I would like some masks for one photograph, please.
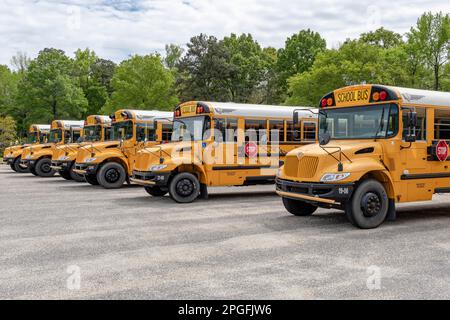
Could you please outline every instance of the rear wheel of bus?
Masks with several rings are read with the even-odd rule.
[[[368,229],[375,228],[382,224],[385,220],[388,212],[389,204],[388,196],[385,189],[382,184],[375,180],[370,179],[362,182],[356,189],[349,202],[346,203],[345,210],[347,216],[350,222],[357,227],[363,229]]]
[[[29,169],[27,168],[22,168],[21,165],[20,167],[21,157],[17,157],[11,166],[15,172],[22,173],[28,173],[29,171]]]
[[[162,189],[161,187],[155,186],[148,186],[150,187],[145,187],[145,191],[150,195],[154,197],[161,197],[167,194],[168,192],[168,190],[166,189]]]
[[[51,177],[55,175],[56,171],[51,168],[51,159],[47,158],[42,158],[36,162],[35,167],[34,169],[37,175],[41,177]]]
[[[103,164],[99,170],[97,174],[97,179],[100,185],[107,189],[114,189],[122,187],[127,177],[126,172],[124,168],[121,164],[114,162],[108,162]]]
[[[198,198],[200,194],[200,184],[196,176],[190,173],[184,172],[185,173],[180,173],[175,176],[170,182],[169,189],[169,193],[172,199],[179,203],[188,203],[192,202]]]
[[[285,207],[287,211],[296,216],[309,216],[313,214],[317,209],[318,207],[306,202],[300,200],[296,200],[288,198],[283,197],[282,200]]]
[[[90,184],[95,186],[99,185],[99,183],[97,179],[96,175],[92,174],[86,174],[84,177],[86,182]]]

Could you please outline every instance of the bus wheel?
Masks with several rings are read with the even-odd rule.
[[[285,207],[287,211],[296,216],[309,216],[313,214],[317,209],[317,206],[315,206],[309,203],[299,200],[295,200],[288,198],[283,197],[282,200]]]
[[[72,180],[72,178],[69,172],[65,170],[62,170],[58,172],[61,177],[66,180]]]
[[[14,163],[11,163],[10,166],[13,171],[17,172],[16,167],[15,169]]]
[[[124,183],[126,179],[126,174],[125,170],[121,164],[114,162],[107,162],[100,168],[97,174],[97,179],[100,185],[107,189],[116,189],[121,187]]]
[[[38,175],[34,167],[28,167],[30,174],[31,172],[34,176],[38,176]]]
[[[363,182],[358,186],[349,202],[346,203],[345,208],[346,215],[351,223],[357,227],[363,229],[368,229],[375,228],[382,224],[386,218],[388,212],[389,202],[387,194],[382,184],[375,180],[370,179]]]
[[[47,158],[44,158],[37,161],[35,167],[36,174],[41,177],[50,177],[54,176],[56,172],[51,167],[51,159]]]
[[[75,167],[75,161],[70,168],[69,173],[70,177],[76,182],[84,182],[86,181],[83,175],[81,175],[73,171],[73,170]]]
[[[199,196],[200,192],[200,184],[196,176],[190,173],[184,172],[185,173],[180,173],[175,176],[171,181],[169,187],[169,193],[173,200],[179,203],[189,203],[194,201]]]
[[[92,185],[97,186],[95,185],[99,185],[99,183],[97,179],[96,175],[92,174],[88,174],[84,176],[86,182],[87,182]]]
[[[156,186],[153,186],[149,187],[145,187],[146,192],[152,196],[155,197],[161,197],[167,194],[168,192],[168,190],[163,189],[160,187]]]
[[[23,169],[25,168],[20,167],[21,157],[17,157],[13,163],[14,170],[13,168],[13,170],[19,173],[28,173],[29,171],[29,169],[27,168]]]

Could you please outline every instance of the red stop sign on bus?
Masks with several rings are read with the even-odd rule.
[[[247,157],[252,158],[256,157],[258,153],[258,147],[256,143],[254,142],[248,142],[245,146],[245,153]]]
[[[437,143],[436,148],[436,155],[439,161],[446,161],[449,155],[449,147],[445,140],[441,140]]]

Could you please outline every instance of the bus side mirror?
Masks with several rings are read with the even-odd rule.
[[[293,117],[293,121],[294,127],[298,126],[299,122],[299,116],[298,112],[294,111]]]

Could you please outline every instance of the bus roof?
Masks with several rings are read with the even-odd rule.
[[[49,131],[50,129],[50,125],[44,124],[32,124],[29,129],[29,132],[45,131]]]
[[[171,120],[173,117],[173,113],[171,112],[155,110],[138,110],[126,109],[122,109],[115,112],[115,116],[119,118],[119,119],[123,117],[123,116],[127,116],[127,118],[132,118],[138,120],[143,120],[162,119],[166,119],[166,118]]]
[[[230,103],[214,102],[192,101],[181,105],[196,103],[205,104],[210,107],[210,112],[217,115],[238,116],[244,117],[279,118],[283,118],[292,119],[294,110],[299,112],[299,117],[308,118],[316,118],[317,109],[303,106],[282,106],[272,105],[252,104]]]
[[[84,121],[72,120],[54,120],[52,123],[51,127],[54,128],[64,128],[65,130],[73,128],[80,128],[84,127]]]
[[[111,124],[112,121],[111,120],[110,116],[100,115],[89,115],[86,120],[85,123],[85,125],[90,124],[96,124],[98,120],[101,124]]]
[[[445,106],[450,107],[450,92],[445,92],[426,90],[417,89],[400,87],[388,86],[383,86],[396,92],[402,98],[404,102],[418,105],[422,105]]]

